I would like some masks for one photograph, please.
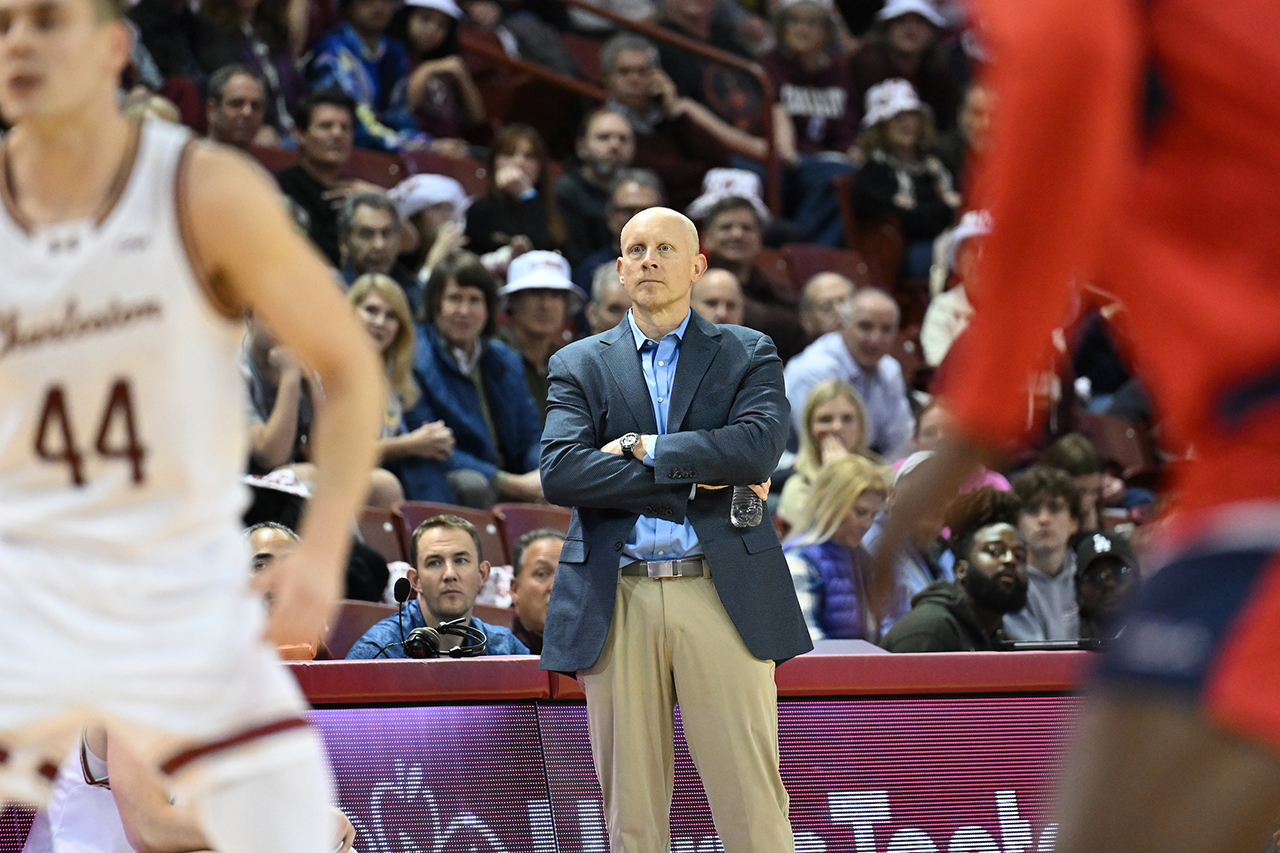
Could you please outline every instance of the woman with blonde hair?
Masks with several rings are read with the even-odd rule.
[[[812,639],[863,639],[875,642],[879,632],[879,623],[867,600],[865,575],[872,559],[862,545],[862,540],[886,500],[889,486],[885,469],[868,459],[855,455],[847,455],[823,466],[801,511],[794,534],[783,547],[797,594]]]
[[[795,472],[783,486],[777,515],[789,524],[794,526],[821,469],[829,463],[852,454],[873,458],[867,447],[868,436],[866,408],[858,392],[843,380],[831,379],[816,384],[806,397],[798,452],[794,465]]]
[[[356,279],[348,293],[348,302],[370,336],[384,363],[388,379],[389,390],[380,443],[380,461],[384,463],[405,457],[413,456],[442,461],[452,452],[454,444],[452,431],[439,420],[426,423],[411,432],[406,430],[403,418],[404,409],[417,403],[421,395],[412,373],[416,349],[416,338],[408,301],[401,287],[388,275],[369,273]]]

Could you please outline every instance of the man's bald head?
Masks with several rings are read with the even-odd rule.
[[[689,311],[691,287],[706,271],[706,258],[699,253],[698,232],[691,220],[679,212],[663,207],[654,207],[638,213],[624,226],[621,237],[621,255],[617,263],[620,280],[633,301],[633,311],[639,323],[643,317],[642,330],[648,322],[652,330],[665,329],[664,333],[678,325]]]
[[[844,328],[848,323],[855,287],[849,279],[835,272],[822,272],[815,275],[805,284],[801,294],[799,312],[801,325],[809,336],[815,338],[827,333]]]
[[[724,269],[714,268],[708,270],[694,286],[692,293],[692,307],[705,319],[712,323],[742,325],[744,321],[744,298],[740,282],[733,273]]]
[[[652,207],[636,213],[623,229],[623,237],[624,243],[629,228],[636,224],[651,221],[666,223],[672,220],[675,227],[682,228],[691,248],[696,253],[700,240],[696,225],[685,215],[675,210],[664,207]],[[675,239],[673,234],[669,239]]]

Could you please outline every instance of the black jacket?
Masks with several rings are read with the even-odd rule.
[[[957,582],[936,581],[912,598],[913,609],[897,621],[881,641],[882,646],[892,652],[994,651],[997,638],[986,633],[971,606],[967,596]]]

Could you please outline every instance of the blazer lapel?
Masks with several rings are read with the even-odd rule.
[[[613,331],[602,336],[603,351],[602,357],[638,427],[637,431],[646,434],[654,434],[658,432],[648,388],[641,369],[639,357],[629,323],[624,320]]]
[[[667,428],[670,433],[680,431],[694,395],[719,351],[721,332],[713,325],[702,319],[696,312],[692,312],[680,349],[680,354],[672,391]]]

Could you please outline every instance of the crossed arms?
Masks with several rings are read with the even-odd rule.
[[[631,458],[600,450],[622,435],[605,435],[602,417],[611,407],[626,406],[617,395],[607,396],[605,386],[615,387],[613,378],[597,359],[566,360],[563,350],[550,359],[547,419],[543,435],[541,465],[544,492],[548,501],[562,505],[650,514],[654,505],[672,510],[672,518],[685,518],[691,483],[718,486],[763,483],[771,474],[784,447],[789,410],[783,389],[782,364],[767,336],[741,342],[748,348],[745,367],[738,377],[724,425],[666,433],[657,440],[653,469]],[[734,377],[714,369],[722,358],[716,358],[690,406],[685,422],[698,423],[698,405],[714,406]],[[587,372],[596,386],[588,391],[583,381]],[[692,379],[678,373],[677,384]]]

